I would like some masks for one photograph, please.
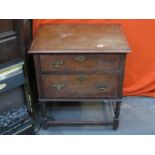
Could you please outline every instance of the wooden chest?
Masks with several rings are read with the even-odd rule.
[[[103,100],[116,101],[116,105],[121,102],[122,92],[122,88],[124,75],[124,71],[125,59],[126,53],[130,52],[127,41],[122,31],[121,25],[114,25],[51,25],[41,26],[38,31],[30,49],[29,52],[33,54],[34,58],[36,73],[39,97],[39,101],[45,105],[45,101],[72,101]]]

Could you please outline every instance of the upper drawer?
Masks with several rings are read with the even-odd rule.
[[[96,71],[100,71],[104,70],[111,71],[118,69],[119,69],[120,59],[120,55],[118,54],[69,54],[71,55],[64,54],[58,55],[60,54],[54,54],[50,55],[40,55],[40,63],[41,71],[63,71],[78,72],[92,71],[90,72]]]

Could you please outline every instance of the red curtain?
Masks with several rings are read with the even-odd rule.
[[[129,45],[132,50],[132,51],[129,55],[128,53],[126,64],[125,77],[123,91],[123,95],[126,96],[146,96],[155,97],[155,20],[151,20],[145,19],[141,20],[135,19],[137,20],[130,19],[132,20],[114,19],[102,19],[98,20],[94,19],[89,20],[83,19],[51,19],[36,19],[34,20],[33,21],[33,34],[35,35],[36,32],[39,26],[39,25],[48,24],[102,24],[117,23],[122,24],[125,34],[129,43]]]

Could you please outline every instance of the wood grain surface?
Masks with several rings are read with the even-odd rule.
[[[90,25],[71,25],[68,24],[64,25],[48,25],[40,26],[32,45],[29,51],[29,53],[84,53],[116,53],[120,52],[121,53],[125,53],[130,52],[130,50],[128,46],[128,43],[123,33],[121,26],[116,24]]]

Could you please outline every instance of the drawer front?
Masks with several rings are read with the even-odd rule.
[[[6,61],[10,61],[10,60],[19,58],[21,56],[20,51],[18,40],[16,36],[11,36],[13,37],[10,37],[6,39],[0,39],[0,56],[1,54],[0,59],[0,63],[5,63]]]
[[[43,75],[41,76],[43,87],[44,97],[50,99],[63,98],[61,99],[70,98],[99,98],[112,97],[116,97],[117,95],[117,76],[112,74],[99,74],[95,75],[83,74],[81,74],[76,75]]]
[[[52,55],[40,55],[40,63],[41,71],[61,71],[63,72],[68,71],[73,72],[84,71],[82,72],[91,71],[101,71],[105,70],[110,71],[114,71],[117,69],[119,69],[120,59],[120,58],[119,54],[115,55],[117,54],[72,54],[68,55],[64,54],[58,55],[59,54],[54,54]]]

